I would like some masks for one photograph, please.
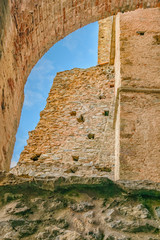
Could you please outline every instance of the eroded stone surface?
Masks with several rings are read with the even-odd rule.
[[[141,14],[141,10],[138,10],[132,13],[119,14],[119,31],[119,49],[120,53],[119,58],[120,63],[119,65],[120,75],[115,74],[116,76],[116,88],[120,87],[117,99],[119,98],[119,110],[116,130],[117,134],[116,140],[117,158],[119,162],[119,179],[126,179],[139,180],[146,179],[159,182],[160,180],[160,150],[159,152],[160,140],[159,136],[160,134],[160,82],[160,60],[158,38],[160,31],[160,10],[148,9]]]
[[[60,176],[75,175],[84,176],[89,174],[91,176],[107,176],[113,179],[114,175],[119,179],[130,179],[141,180],[146,179],[158,182],[160,178],[159,165],[159,128],[159,98],[160,94],[159,85],[159,45],[158,41],[159,23],[159,9],[148,9],[146,10],[138,10],[132,13],[119,14],[115,17],[100,21],[99,44],[99,55],[102,61],[98,63],[102,64],[106,61],[111,61],[111,53],[113,49],[115,30],[116,28],[116,42],[115,75],[113,72],[113,67],[105,65],[84,70],[76,69],[58,74],[55,80],[49,96],[46,108],[41,114],[41,119],[35,131],[31,132],[28,145],[22,153],[18,167],[12,170],[13,173],[20,175],[24,173],[33,176]],[[115,91],[117,95],[115,103],[116,141],[116,145],[114,142],[114,130],[111,130],[112,126],[112,122],[114,97],[114,74],[116,78],[116,87]],[[116,161],[115,174],[113,172],[115,163]],[[114,145],[116,150],[116,154],[114,154]],[[122,87],[117,92],[118,86]],[[147,59],[153,59],[150,63]],[[119,75],[117,74],[118,70],[119,65]],[[103,54],[107,51],[107,55]],[[133,18],[136,19],[133,23]]]
[[[68,178],[46,179],[48,178],[40,179],[17,177],[13,175],[2,173],[0,176],[0,189],[1,193],[0,198],[0,239],[5,240],[16,240],[20,239],[29,240],[47,240],[51,239],[76,240],[159,240],[160,232],[160,219],[157,217],[155,209],[160,208],[160,199],[159,201],[160,192],[157,187],[155,189],[155,184],[150,183],[150,190],[145,189],[145,184],[141,183],[141,192],[135,188],[134,191],[126,188],[124,190],[117,184],[108,179],[92,178],[85,179],[83,178]]]

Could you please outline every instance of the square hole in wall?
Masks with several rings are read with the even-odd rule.
[[[95,138],[95,134],[89,133],[88,136],[89,139],[94,139]]]
[[[110,83],[109,87],[112,88],[114,88],[114,83]]]
[[[39,157],[42,155],[40,154],[36,154],[32,156],[31,159],[31,160],[36,161],[38,161]]]
[[[76,111],[71,111],[70,114],[72,116],[76,116]]]
[[[106,98],[105,95],[101,94],[100,96],[99,94],[99,99],[105,99]]]
[[[81,114],[77,119],[78,122],[81,123],[85,121],[83,115]]]
[[[109,111],[107,110],[106,109],[103,113],[104,116],[109,116]]]
[[[73,161],[78,161],[79,160],[79,156],[72,156]]]
[[[140,35],[141,36],[143,36],[145,33],[145,31],[137,31],[136,33]]]

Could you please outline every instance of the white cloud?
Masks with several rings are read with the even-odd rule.
[[[13,161],[12,159],[10,168],[12,168],[16,166],[17,165],[17,161]]]
[[[34,91],[26,89],[28,90],[25,91],[25,95],[24,106],[29,108],[30,107],[34,106],[36,104],[41,102],[41,103],[45,101],[45,99],[41,93],[39,92]]]
[[[52,61],[45,59],[42,60],[40,60],[33,69],[32,71],[33,71],[32,73],[36,75],[37,75],[37,74],[41,76],[41,75],[45,75],[51,72],[52,70],[52,73],[55,68]]]
[[[10,168],[12,168],[16,166],[18,162],[19,158],[19,154],[14,154],[12,158]]]
[[[33,88],[39,91],[43,91],[46,84],[49,84],[50,80],[52,83],[55,72],[55,68],[52,61],[50,60],[45,59],[41,59],[32,70],[32,71],[29,77],[29,85],[30,86],[26,85],[26,90],[27,88],[28,87],[33,89]]]
[[[63,39],[63,41],[62,45],[68,49],[70,51],[74,50],[75,49],[78,47],[78,41],[73,37],[71,36],[73,35],[70,35],[66,37]]]
[[[19,149],[25,146],[26,144],[27,146],[27,143],[28,135],[24,135],[24,133],[22,137],[18,136],[16,136],[16,144]],[[19,157],[18,154],[16,157],[20,158]]]
[[[94,55],[97,54],[97,48],[96,50],[91,48],[89,48],[88,51],[90,55]]]

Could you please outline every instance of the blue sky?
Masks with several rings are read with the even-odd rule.
[[[86,68],[97,65],[98,33],[98,22],[95,22],[84,27],[74,32],[54,45],[39,61],[32,70],[28,78],[25,88],[25,97],[19,128],[16,137],[16,141],[14,151],[12,158],[11,167],[15,166],[19,159],[20,154],[24,148],[27,143],[28,135],[28,131],[33,130],[36,126],[39,120],[39,114],[44,108],[46,104],[46,100],[51,87],[55,76],[57,72],[68,70],[76,67],[79,68]]]

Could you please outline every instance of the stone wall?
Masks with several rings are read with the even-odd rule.
[[[102,66],[98,66],[87,69],[75,69],[68,71],[58,73],[54,80],[52,88],[51,88],[45,109],[41,112],[40,117],[41,117],[36,129],[29,133],[28,143],[24,150],[21,154],[18,166],[11,171],[17,174],[41,175],[46,172],[50,175],[54,175],[63,176],[67,174],[86,176],[107,176],[113,178],[114,168],[114,135],[113,124],[114,102],[114,66],[104,65]]]
[[[147,8],[160,6],[158,1],[145,0],[140,2],[135,0],[128,4],[128,1],[97,1],[70,1],[68,0],[55,2],[51,1],[27,1],[23,1],[15,0],[13,1],[1,1],[1,18],[0,22],[1,26],[0,37],[1,42],[0,51],[0,62],[1,66],[0,71],[0,101],[1,105],[0,114],[0,127],[1,131],[0,140],[0,169],[9,170],[10,161],[12,154],[15,141],[15,136],[18,126],[24,97],[23,92],[26,80],[31,70],[38,60],[53,44],[73,31],[89,23],[115,14],[119,11],[124,12],[141,8]],[[159,114],[157,111],[159,99],[159,68],[159,8],[155,9],[139,10],[131,13],[121,14],[115,17],[116,39],[116,48],[115,67],[117,100],[119,99],[120,109],[116,108],[121,115],[121,108],[122,104],[121,99],[122,88],[130,88],[129,92],[135,92],[135,98],[142,96],[143,103],[144,94],[137,95],[137,91],[145,94],[147,100],[149,91],[151,92],[153,113]],[[127,161],[124,154],[120,151],[127,152],[128,150],[126,142],[128,141],[127,137],[122,137],[124,128],[120,127],[122,118],[128,123],[127,117],[120,115],[114,118],[120,120],[116,125],[116,146],[117,166],[120,166],[119,161],[119,155],[123,166],[130,161],[132,166],[132,157],[127,154]],[[156,144],[154,147],[154,157],[151,151],[147,155],[151,162],[153,161],[156,167],[158,163],[159,153],[158,147],[159,143],[159,138],[154,135]],[[155,168],[154,177],[148,177],[147,170],[143,177],[158,181],[160,175]],[[129,94],[127,91],[124,113],[130,113],[133,109],[128,109],[127,105]],[[154,126],[158,120],[149,119],[151,131],[153,134]],[[123,170],[121,167],[120,172],[121,177],[130,177]],[[114,39],[112,39],[110,46],[114,46]],[[145,123],[141,129],[147,129]],[[112,24],[112,34],[114,31],[114,24]],[[110,64],[113,63],[113,58],[110,58]],[[150,130],[144,135],[149,136]],[[140,159],[135,161],[139,165]],[[125,93],[123,90],[123,100]],[[143,150],[143,140],[141,146]],[[141,113],[144,111],[136,110]],[[137,138],[134,143],[137,144]],[[148,145],[151,141],[148,136],[149,141]],[[118,87],[121,87],[117,92]],[[146,112],[144,115],[146,119]],[[144,168],[149,169],[149,167]]]
[[[15,55],[13,54],[14,44],[14,39],[16,31],[13,21],[13,17],[9,14],[11,10],[11,5],[10,1],[1,1],[0,4],[0,170],[4,169],[8,171],[10,167],[10,163],[13,151],[15,141],[15,137],[17,130],[19,122],[24,95],[23,94],[24,83],[22,80],[22,68],[18,66],[15,60]]]
[[[116,68],[116,72],[120,72],[120,75],[116,74],[116,88],[120,87],[117,92],[117,102],[119,106],[119,113],[116,131],[121,133],[117,136],[117,151],[116,155],[119,156],[119,163],[116,165],[120,167],[120,179],[131,179],[135,180],[142,179],[146,179],[154,181],[160,181],[160,149],[159,151],[160,142],[160,61],[160,9],[149,9],[144,11],[138,10],[132,13],[119,14],[119,19],[120,29],[119,34],[120,44],[119,48],[120,54],[119,64]]]
[[[149,9],[147,10],[137,10],[136,12],[120,14],[114,18],[110,18],[99,22],[99,45],[98,52],[100,65],[86,70],[76,69],[58,74],[55,80],[47,101],[46,109],[41,113],[41,119],[35,131],[31,132],[27,147],[23,150],[18,166],[12,172],[20,175],[26,173],[32,176],[44,173],[46,175],[73,175],[108,176],[109,178],[138,180],[143,179],[155,181],[160,181],[159,164],[159,159],[160,155],[159,150],[159,123],[160,116],[159,113],[160,102],[159,77],[159,18],[159,9]],[[105,64],[106,61],[111,63],[114,58],[114,44],[116,49],[115,62],[115,70],[116,86],[114,91],[114,67],[110,65]],[[113,124],[116,130],[111,129]],[[117,139],[114,143],[114,135]],[[114,112],[114,122],[113,119],[113,110]],[[109,110],[109,117],[103,115],[108,115]]]
[[[108,63],[112,65],[114,65],[115,53],[115,18],[116,17],[112,16],[99,21],[99,27],[98,44],[98,63],[99,65]]]
[[[111,46],[112,40],[112,34],[113,20],[113,16],[112,16],[99,21],[99,26],[98,43],[98,64],[103,64],[110,63]]]
[[[160,180],[160,154],[159,150],[160,144],[160,93],[134,92],[121,92],[120,123],[121,128],[120,133],[120,179],[131,179],[135,180],[139,179],[146,179],[159,182]]]
[[[0,24],[1,28],[0,33],[0,84],[0,101],[1,105],[0,114],[0,127],[1,131],[0,142],[0,169],[9,170],[9,167],[15,141],[15,137],[19,122],[23,101],[23,90],[28,76],[33,67],[36,63],[51,46],[58,41],[77,29],[90,23],[114,14],[120,11],[124,12],[133,10],[140,8],[156,7],[160,6],[159,0],[147,0],[139,1],[135,0],[130,2],[127,0],[118,1],[94,0],[63,0],[59,1],[47,0],[27,0],[12,0],[14,1],[1,0],[0,5],[0,14],[1,12]]]

